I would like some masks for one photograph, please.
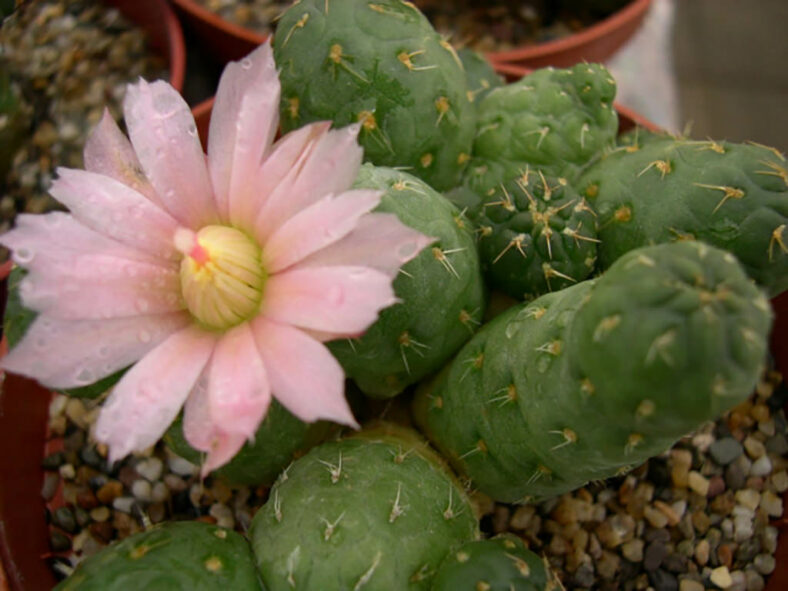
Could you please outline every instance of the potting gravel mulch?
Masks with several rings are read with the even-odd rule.
[[[542,43],[562,38],[588,27],[626,4],[627,0],[580,1],[574,0],[559,2],[552,0],[509,0],[495,1],[473,0],[414,0],[414,4],[421,9],[432,23],[436,30],[458,47],[469,47],[482,52],[508,50],[518,46]],[[293,0],[195,0],[200,5],[229,22],[264,35],[270,34],[275,30],[277,18],[292,4]]]
[[[58,166],[82,168],[82,151],[90,130],[99,122],[106,107],[117,121],[121,119],[123,99],[127,84],[141,77],[150,80],[168,77],[164,61],[149,48],[144,31],[128,22],[117,9],[108,7],[96,0],[29,0],[21,5],[0,27],[0,71],[8,76],[16,105],[10,112],[0,112],[0,135],[13,120],[26,127],[17,142],[0,146],[0,160],[4,157],[10,161],[9,174],[0,177],[0,233],[9,229],[17,212],[40,213],[61,207],[47,192]]]
[[[485,536],[506,531],[519,535],[532,550],[546,557],[567,589],[699,591],[705,588],[744,591],[761,591],[775,564],[778,530],[775,524],[783,515],[782,495],[788,490],[788,430],[783,408],[788,400],[788,390],[778,374],[770,371],[751,398],[722,417],[677,442],[672,449],[624,475],[536,505],[519,506],[495,503],[483,494],[473,493]],[[43,459],[45,478],[42,494],[49,503],[51,563],[60,578],[78,562],[114,541],[166,520],[196,519],[245,532],[256,510],[267,500],[267,487],[232,487],[215,478],[198,479],[199,467],[175,455],[161,444],[110,467],[106,462],[106,447],[92,443],[89,433],[101,403],[55,395],[50,406],[50,449],[57,449]],[[388,419],[402,411],[408,400],[394,400],[399,409],[385,414]]]

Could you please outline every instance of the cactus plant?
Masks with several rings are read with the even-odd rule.
[[[467,83],[461,62],[454,49],[436,33],[427,20],[412,3],[398,0],[345,0],[339,3],[320,0],[303,0],[292,5],[281,18],[274,41],[275,58],[280,70],[282,88],[281,123],[285,131],[316,120],[333,120],[336,126],[358,123],[362,126],[359,137],[367,160],[379,165],[404,167],[440,191],[457,185],[470,152],[475,126],[475,109],[469,100]]]
[[[599,213],[600,237],[599,263],[605,269],[627,251],[648,244],[689,239],[697,239],[732,252],[742,263],[747,271],[772,297],[788,289],[788,167],[783,155],[773,148],[754,144],[691,140],[643,133],[621,148],[604,156],[584,173],[577,186]]]
[[[231,589],[241,591],[263,591],[248,542],[238,533],[201,522],[173,522],[159,525],[115,543],[81,562],[72,574],[54,589],[58,591],[145,591],[157,589],[172,591],[213,591],[217,589]]]
[[[264,584],[271,591],[298,589],[385,591],[396,589],[428,589],[436,569],[446,554],[465,542],[478,538],[478,525],[468,498],[438,457],[412,432],[391,425],[359,433],[342,441],[323,444],[292,464],[273,487],[268,502],[255,514],[250,531],[250,536]]]
[[[503,534],[490,539],[468,542],[455,552],[448,555],[441,565],[434,579],[431,591],[551,591],[562,588],[549,565],[534,553],[527,549],[520,538],[512,534]]]
[[[699,242],[680,242],[636,249],[621,257],[604,275],[510,309],[481,329],[442,373],[418,393],[414,406],[417,422],[433,442],[474,485],[497,500],[511,502],[553,496],[621,472],[668,448],[676,439],[749,396],[763,366],[772,315],[767,298],[747,276],[733,255]]]
[[[340,428],[337,424],[323,421],[312,423],[305,423],[294,416],[274,399],[266,416],[255,433],[254,439],[246,442],[239,452],[226,464],[212,473],[228,483],[235,485],[270,485],[287,465],[294,459],[318,443],[328,438]],[[182,416],[170,426],[164,437],[164,441],[175,453],[196,464],[200,462],[202,454],[189,445],[183,433]]]
[[[485,293],[473,231],[461,212],[424,182],[404,172],[368,164],[363,166],[355,184],[356,188],[379,189],[386,192],[377,211],[397,215],[401,222],[437,240],[404,266],[394,284],[395,292],[400,302],[382,311],[378,320],[359,339],[335,341],[329,344],[329,348],[342,365],[347,375],[355,380],[361,390],[373,397],[386,398],[397,394],[410,384],[439,369],[471,336],[480,323],[485,304]]]
[[[503,77],[497,73],[491,63],[480,53],[466,47],[458,50],[457,53],[462,63],[466,76],[470,102],[479,102],[483,99],[494,89],[505,85],[505,81]]]
[[[586,201],[564,180],[526,171],[524,175],[502,184],[485,195],[484,200],[471,210],[470,217],[478,225],[479,251],[485,276],[490,286],[518,299],[531,299],[546,292],[560,289],[584,279],[594,270],[596,259],[596,215]]]
[[[524,173],[527,167],[542,170],[545,174],[574,180],[583,166],[602,150],[613,145],[618,128],[618,118],[612,103],[616,92],[615,81],[604,67],[598,64],[578,64],[568,69],[545,68],[536,71],[511,84],[493,90],[480,102],[476,137],[473,147],[473,159],[465,173],[465,183],[480,194]]]

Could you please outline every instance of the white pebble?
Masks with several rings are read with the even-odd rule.
[[[179,476],[175,474],[166,474],[163,479],[164,482],[170,491],[177,493],[181,492],[187,488],[186,482]]]
[[[732,585],[733,581],[729,571],[725,565],[717,568],[711,570],[710,581],[722,589],[726,589]]]
[[[152,498],[152,488],[150,483],[144,479],[138,479],[132,482],[131,491],[135,498],[144,502],[150,502]]]
[[[758,506],[760,502],[760,492],[750,489],[743,489],[735,492],[735,499],[737,503],[754,511]]]
[[[191,476],[196,475],[199,469],[196,465],[183,458],[177,456],[173,456],[168,459],[169,469],[176,474],[183,476]]]
[[[771,475],[771,481],[775,488],[778,493],[782,493],[788,490],[788,473],[786,470],[782,470]]]
[[[150,457],[138,463],[135,468],[140,475],[152,482],[159,480],[163,470],[163,462],[157,457]]]
[[[770,474],[772,470],[772,463],[768,456],[769,455],[763,455],[755,461],[753,463],[750,470],[750,476],[762,477],[766,476]]]
[[[60,466],[59,471],[62,478],[66,480],[73,480],[76,475],[75,469],[73,465],[69,463]]]
[[[220,503],[215,503],[210,507],[209,514],[217,520],[217,526],[229,529],[233,529],[235,525],[235,521],[232,512],[228,506]]]
[[[66,405],[69,399],[66,395],[56,395],[52,400],[49,407],[49,414],[50,418],[54,418],[60,416],[64,413]]]
[[[734,541],[740,543],[752,538],[754,532],[752,519],[742,515],[734,518]]]
[[[166,484],[162,480],[154,483],[152,490],[151,497],[154,502],[162,502],[166,500],[169,496],[169,490]]]
[[[783,503],[781,498],[769,491],[765,491],[761,496],[760,506],[770,517],[777,518],[782,516],[783,512]]]
[[[132,509],[136,502],[133,497],[118,497],[113,500],[112,504],[113,508],[119,511],[126,513],[131,513]]]

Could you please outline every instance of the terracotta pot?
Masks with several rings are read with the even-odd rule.
[[[166,59],[170,74],[169,83],[180,92],[183,88],[186,63],[186,52],[182,29],[176,16],[166,0],[104,0],[105,4],[116,7],[128,19],[144,29],[148,34],[152,48]]]
[[[564,67],[583,61],[594,62],[604,61],[614,54],[638,29],[652,0],[632,0],[628,5],[592,26],[564,38],[549,42],[522,46],[511,50],[486,53],[489,61],[515,63],[533,68],[550,65]],[[205,8],[194,0],[172,0],[185,21],[206,44],[221,63],[242,58],[264,41],[268,36],[232,23]]]
[[[212,55],[222,63],[241,59],[266,40],[267,36],[232,23],[222,18],[215,13],[208,10],[194,0],[171,0],[184,21],[205,44]]]
[[[547,66],[566,67],[581,62],[603,62],[612,56],[639,28],[649,8],[651,0],[632,0],[629,4],[596,24],[569,36],[554,41],[519,47],[512,50],[488,53],[487,58],[493,62],[514,63],[532,68],[538,68]]]

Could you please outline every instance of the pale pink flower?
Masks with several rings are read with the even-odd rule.
[[[17,227],[0,238],[29,273],[19,288],[25,305],[40,313],[22,341],[2,360],[3,369],[35,378],[48,387],[63,389],[82,386],[134,364],[115,387],[102,407],[95,429],[96,438],[109,446],[111,461],[155,444],[184,406],[184,432],[191,445],[207,453],[203,474],[229,461],[255,431],[266,414],[272,395],[304,422],[324,419],[357,426],[344,396],[344,372],[322,342],[360,334],[375,321],[380,310],[396,302],[391,283],[400,267],[431,240],[401,224],[393,214],[370,213],[380,202],[380,192],[350,189],[363,155],[356,140],[358,125],[330,131],[330,123],[310,124],[274,142],[281,89],[269,44],[264,45],[240,62],[228,64],[221,79],[212,116],[206,159],[188,106],[172,87],[162,82],[130,85],[124,107],[130,142],[106,114],[85,147],[85,170],[60,169],[50,192],[72,212],[19,216]]]

